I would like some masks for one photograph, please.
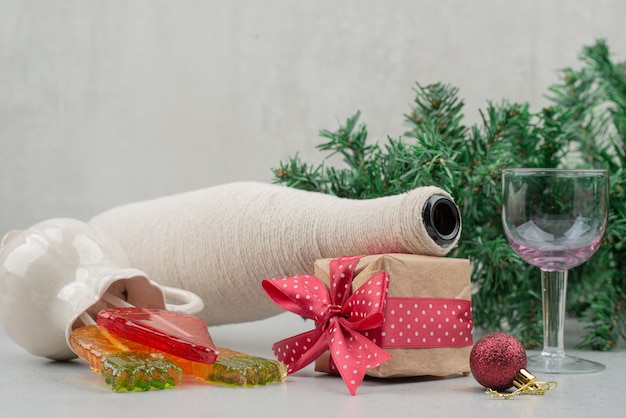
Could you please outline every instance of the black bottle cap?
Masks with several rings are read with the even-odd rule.
[[[445,246],[451,244],[460,232],[461,222],[459,210],[453,201],[448,197],[441,195],[434,195],[429,198],[424,207],[422,215],[424,224],[428,234],[434,241],[437,245]]]

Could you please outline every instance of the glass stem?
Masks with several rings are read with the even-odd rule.
[[[565,355],[564,346],[564,331],[565,311],[567,284],[567,271],[549,271],[541,270],[543,312],[544,330],[543,335],[544,337],[542,355],[552,357]]]

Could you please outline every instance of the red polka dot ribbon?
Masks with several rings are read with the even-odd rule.
[[[388,297],[384,313],[385,319],[382,327],[364,331],[363,335],[379,346],[384,349],[417,349],[472,346],[473,342],[472,330],[473,325],[471,301],[462,299],[440,298],[395,297]],[[338,373],[338,367],[330,357],[328,367],[330,372]]]
[[[316,326],[313,330],[279,341],[272,346],[277,359],[287,364],[289,373],[297,371],[314,361],[327,350],[351,394],[355,395],[357,389],[363,380],[367,368],[375,368],[392,357],[363,334],[364,332],[381,327],[385,320],[383,313],[385,308],[389,283],[388,273],[382,272],[375,275],[354,292],[350,291],[355,269],[360,257],[341,257],[330,262],[330,291],[320,279],[311,275],[302,275],[263,280],[262,284],[265,291],[274,302],[285,309],[307,318],[315,320]]]
[[[365,331],[364,335],[383,348],[429,348],[470,346],[473,342],[472,336],[473,324],[471,301],[462,299],[440,298],[389,297],[386,304],[384,324],[381,328]]]

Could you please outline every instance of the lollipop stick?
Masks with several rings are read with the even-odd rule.
[[[109,293],[105,293],[103,297],[103,301],[104,300],[112,305],[116,307],[134,307],[133,305],[122,299],[114,295]]]
[[[104,300],[113,306],[118,307],[129,308],[133,308],[134,306],[126,301],[114,295],[109,293],[105,293],[102,300]],[[159,315],[155,315],[151,318],[160,323],[164,326],[174,330],[178,332],[183,335],[192,336],[184,330],[169,321],[163,320]]]
[[[79,317],[82,321],[84,325],[96,325],[96,321],[86,312],[83,312]]]

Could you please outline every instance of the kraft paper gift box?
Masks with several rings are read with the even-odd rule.
[[[384,311],[385,321],[380,330],[363,332],[365,336],[391,355],[391,359],[374,368],[367,369],[365,375],[382,378],[420,376],[444,376],[470,373],[469,358],[472,346],[472,334],[470,262],[466,259],[400,254],[381,254],[361,257],[355,269],[351,288],[353,292],[378,272],[386,272],[389,277],[388,295]],[[328,286],[330,282],[329,274],[330,258],[315,261],[314,275]],[[330,355],[327,351],[315,361],[315,371],[337,373]]]

